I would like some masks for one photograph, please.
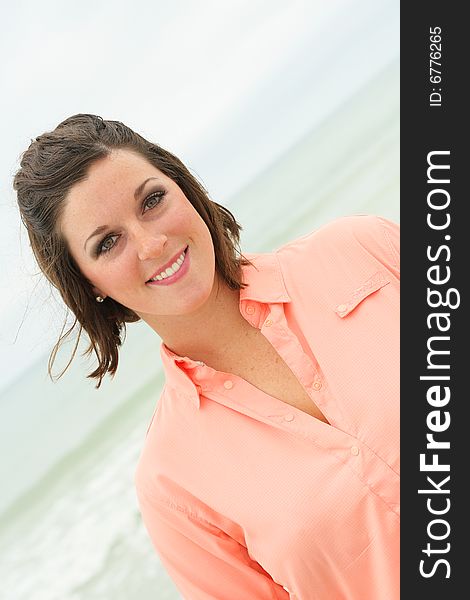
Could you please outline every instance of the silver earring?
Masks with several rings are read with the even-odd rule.
[[[96,301],[101,303],[102,302],[104,301],[104,298],[100,296],[97,296],[96,299]]]

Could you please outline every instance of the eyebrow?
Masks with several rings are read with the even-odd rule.
[[[141,184],[137,187],[134,193],[134,199],[138,200],[142,193],[145,187],[148,182],[154,180],[158,180],[158,177],[149,177]],[[97,227],[87,239],[84,244],[84,248],[86,251],[86,246],[89,240],[99,234],[111,228],[107,225],[103,225],[98,227]]]

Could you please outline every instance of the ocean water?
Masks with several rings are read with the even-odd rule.
[[[98,393],[74,370],[53,387],[44,375],[48,357],[6,390],[0,399],[0,443],[2,452],[0,518],[0,599],[5,600],[175,600],[181,597],[158,560],[141,522],[133,485],[133,474],[146,431],[163,385],[158,339],[146,326],[134,325],[124,345],[121,371],[114,384],[106,384]],[[337,217],[348,214],[378,214],[399,222],[399,150],[398,63],[392,63],[279,159],[226,203],[243,226],[242,251],[269,251]]]

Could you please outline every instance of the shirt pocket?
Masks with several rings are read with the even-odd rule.
[[[364,299],[385,286],[390,283],[390,278],[385,271],[380,270],[366,280],[358,287],[353,290],[350,294],[345,296],[342,302],[341,302],[334,307],[334,311],[339,317],[344,318],[360,304]]]

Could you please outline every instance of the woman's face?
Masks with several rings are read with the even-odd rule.
[[[152,316],[189,314],[198,309],[210,296],[215,280],[215,259],[213,243],[207,226],[177,184],[138,154],[127,150],[117,150],[90,166],[87,178],[72,187],[67,197],[60,228],[68,244],[71,253],[82,272],[94,287],[94,292],[104,297],[108,296],[135,312],[145,320],[150,320]],[[156,282],[148,281],[158,275]]]

